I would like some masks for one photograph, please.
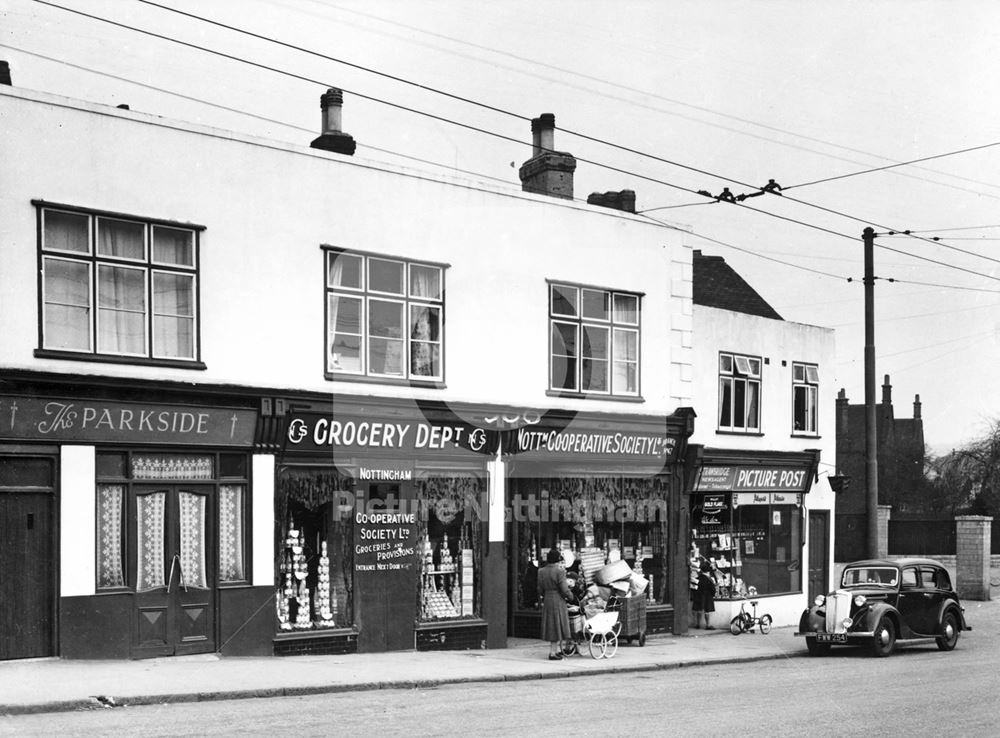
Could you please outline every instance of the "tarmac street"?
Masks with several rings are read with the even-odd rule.
[[[136,705],[301,695],[438,686],[449,684],[502,682],[660,671],[683,667],[759,661],[807,659],[804,640],[793,635],[795,627],[774,628],[769,635],[751,633],[734,636],[723,630],[692,630],[688,636],[649,636],[644,647],[622,643],[614,658],[593,660],[586,651],[554,663],[547,659],[548,645],[540,641],[511,639],[507,649],[256,658],[227,658],[211,655],[166,658],[137,661],[77,661],[49,659],[0,662],[0,716]],[[963,633],[958,649],[995,648],[1000,627],[1000,603],[994,601],[965,603],[968,620],[975,630]]]

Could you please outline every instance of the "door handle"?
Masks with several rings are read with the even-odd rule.
[[[172,559],[170,570],[168,577],[167,588],[167,593],[170,593],[173,580],[173,576],[175,569],[179,563],[179,558],[176,553]]]

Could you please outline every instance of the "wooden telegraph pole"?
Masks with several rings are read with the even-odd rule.
[[[868,555],[872,558],[878,557],[878,482],[877,437],[874,330],[874,277],[873,254],[875,231],[870,227],[866,227],[863,232],[864,253],[865,337],[864,362],[865,386],[865,450],[867,529]]]

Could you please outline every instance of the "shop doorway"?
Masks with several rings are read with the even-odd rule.
[[[808,602],[813,602],[818,595],[825,595],[829,590],[829,570],[828,566],[829,552],[829,511],[809,510],[809,555]]]
[[[414,649],[417,612],[418,573],[413,563],[394,568],[400,560],[380,559],[377,551],[355,554],[355,624],[358,629],[358,652],[377,652]],[[359,483],[357,489],[359,498],[364,500],[365,513],[357,513],[354,525],[356,550],[360,551],[362,547],[394,545],[404,536],[416,546],[416,524],[389,524],[373,521],[372,515],[413,512],[413,489],[410,483]],[[382,531],[400,531],[389,533],[384,539]],[[368,514],[368,518],[359,520],[357,516]]]
[[[52,637],[54,590],[53,583],[52,494],[12,493],[0,491],[0,660],[53,656]]]
[[[0,660],[55,656],[54,634],[56,592],[55,575],[55,457],[34,457],[0,454]]]
[[[135,485],[129,511],[135,523],[135,542],[131,547],[135,577],[135,625],[132,654],[135,658],[215,652],[215,594],[216,574],[214,531],[215,525],[213,487],[197,485]]]

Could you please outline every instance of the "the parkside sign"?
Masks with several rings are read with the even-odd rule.
[[[703,492],[731,491],[736,492],[750,491],[773,492],[806,492],[809,485],[809,469],[789,467],[758,465],[751,466],[733,465],[731,466],[706,466],[701,469],[694,491]]]
[[[433,451],[463,450],[486,454],[492,453],[495,449],[494,432],[461,424],[435,424],[428,421],[374,420],[345,416],[305,415],[292,415],[288,423],[285,448],[289,451],[313,452],[331,448],[356,450]]]
[[[124,403],[100,400],[43,398],[26,396],[0,396],[0,439],[43,440],[54,442],[165,443],[185,445],[206,445],[249,446],[253,443],[256,415],[254,410],[192,406],[177,406],[146,403]]]

